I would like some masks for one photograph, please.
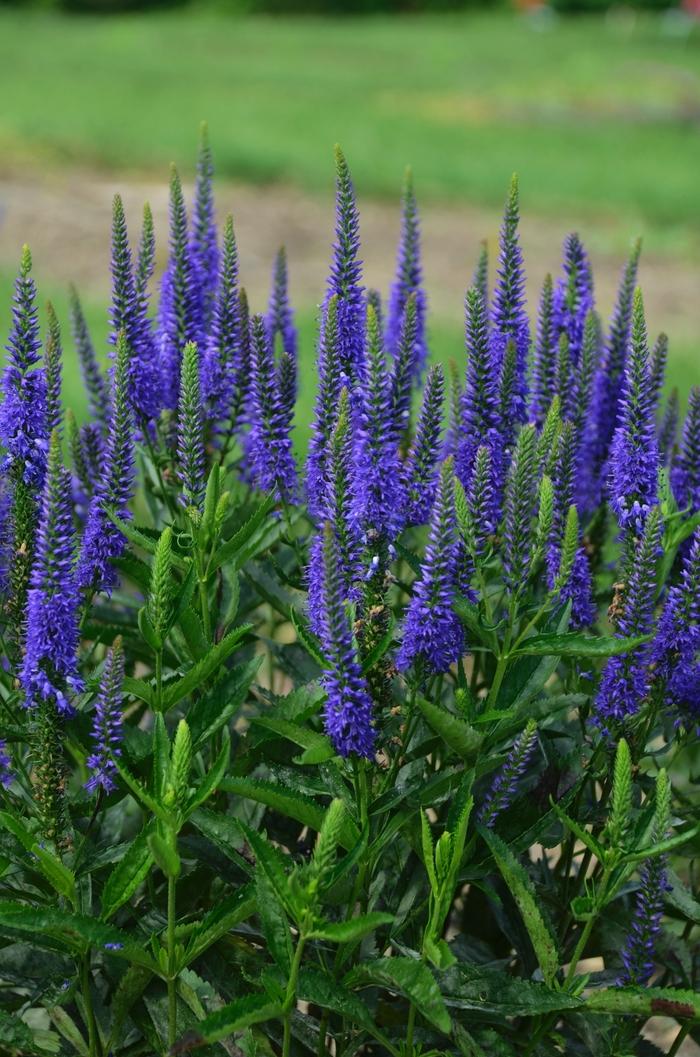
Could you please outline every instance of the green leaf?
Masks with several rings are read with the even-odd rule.
[[[301,747],[306,751],[294,761],[303,764],[318,764],[334,757],[336,753],[328,737],[318,732],[281,718],[259,716],[252,719],[254,725],[273,732]]]
[[[268,950],[283,973],[288,976],[291,968],[293,957],[293,947],[286,913],[264,868],[260,866],[256,871],[256,883],[257,909]]]
[[[550,796],[550,805],[555,814],[566,827],[596,856],[599,861],[604,857],[604,850],[593,834],[580,825],[578,822],[570,818]]]
[[[635,863],[650,858],[654,858],[672,851],[684,845],[696,836],[700,831],[700,822],[684,832],[676,835],[658,843],[648,847],[629,854],[625,856],[624,861],[628,863]]]
[[[35,1055],[48,1055],[50,1051],[40,1048],[30,1027],[19,1017],[0,1009],[0,1052],[7,1057],[35,1057]]]
[[[406,957],[396,957],[370,960],[359,964],[348,973],[343,983],[352,989],[365,986],[379,986],[391,991],[399,992],[408,998],[416,1008],[435,1028],[447,1035],[451,1029],[451,1020],[436,980],[432,972],[424,962]]]
[[[198,808],[189,817],[189,821],[195,825],[199,831],[230,859],[246,873],[251,874],[253,869],[248,862],[242,857],[239,850],[243,845],[245,840],[241,826],[238,820],[229,816],[203,808]]]
[[[224,778],[220,785],[222,791],[247,798],[270,807],[277,812],[319,832],[322,824],[325,811],[323,807],[310,798],[299,793],[286,790],[281,786],[268,781],[258,780],[235,776]],[[340,842],[347,848],[357,839],[357,832],[351,838],[347,829],[350,820],[346,820]]]
[[[136,800],[149,810],[162,821],[167,821],[167,814],[158,802],[130,772],[126,767],[120,758],[115,756],[114,762],[121,777],[132,793]]]
[[[16,818],[8,812],[0,810],[0,823],[15,836],[25,850],[34,858],[39,869],[57,893],[74,903],[76,898],[75,877],[72,871],[62,863],[60,859],[50,851],[42,847],[35,839],[33,834]]]
[[[289,911],[291,911],[290,894],[284,867],[285,862],[280,852],[261,834],[240,822],[241,831],[243,831],[256,859],[256,866],[264,870],[282,905]]]
[[[252,916],[256,908],[256,901],[251,885],[246,885],[216,905],[198,924],[190,935],[185,960],[186,964],[200,956],[224,935],[243,921]]]
[[[84,952],[91,945],[103,948],[115,956],[156,971],[156,967],[150,955],[133,941],[129,935],[121,930],[92,918],[55,909],[40,909],[15,902],[2,900],[0,904],[0,925],[28,934],[51,935],[61,939],[79,952]]]
[[[574,632],[562,634],[550,633],[533,636],[525,640],[512,652],[512,656],[524,655],[570,657],[609,657],[629,653],[650,640],[650,635],[622,638],[611,636],[592,636],[581,633]]]
[[[187,804],[186,813],[190,813],[206,801],[221,785],[222,779],[227,769],[230,757],[230,736],[225,729],[222,747],[210,770],[197,788]]]
[[[234,1001],[213,1013],[200,1022],[197,1028],[187,1033],[177,1045],[173,1053],[181,1053],[218,1041],[255,1024],[279,1018],[282,1014],[282,1006],[273,1002],[265,995],[248,995]]]
[[[700,925],[700,903],[693,896],[675,872],[667,867],[666,872],[666,878],[671,887],[664,895],[665,902],[680,912],[688,920]]]
[[[218,569],[221,565],[232,562],[239,568],[247,560],[245,556],[250,549],[250,542],[258,531],[264,524],[270,512],[274,509],[277,501],[273,493],[264,498],[250,518],[238,529],[236,533],[217,550],[213,556],[211,563],[211,571]]]
[[[485,626],[482,622],[479,607],[465,598],[458,598],[454,604],[455,611],[466,628],[484,645],[494,652],[497,645],[493,630]]]
[[[593,1012],[623,1015],[632,1015],[646,1018],[650,1016],[665,1016],[680,1020],[700,1020],[700,996],[697,992],[666,988],[641,988],[616,987],[612,988],[593,990],[585,998],[585,1006]]]
[[[559,966],[559,959],[555,940],[551,934],[540,911],[537,897],[529,877],[524,868],[512,853],[506,844],[494,833],[484,827],[479,827],[479,831],[489,848],[517,905],[530,938],[546,984],[553,985]]]
[[[251,629],[252,625],[246,624],[232,630],[217,644],[211,648],[208,654],[194,665],[180,678],[168,685],[163,694],[163,708],[166,712],[177,703],[197,689],[212,676],[238,646],[241,640]]]
[[[461,718],[423,697],[419,694],[416,698],[416,703],[427,722],[460,757],[466,760],[472,760],[476,757],[483,740],[483,736]]]
[[[318,665],[322,669],[326,667],[327,662],[324,656],[321,644],[317,637],[310,630],[307,622],[293,606],[290,613],[291,622],[295,630],[300,644]]]
[[[478,1011],[480,1015],[504,1017],[536,1016],[581,1007],[581,1000],[570,993],[551,989],[540,983],[514,977],[501,971],[460,962],[439,977],[441,990],[447,1006],[457,1009]]]
[[[381,912],[371,912],[347,920],[335,923],[321,923],[315,925],[311,934],[311,938],[323,940],[334,943],[345,943],[359,940],[383,925],[392,924],[394,919],[392,914]]]
[[[105,921],[121,906],[130,899],[141,884],[145,881],[153,861],[153,857],[148,845],[148,835],[149,831],[148,827],[141,831],[108,878],[102,893],[102,917]]]
[[[177,878],[181,870],[181,861],[174,840],[172,842],[156,832],[148,834],[147,840],[149,848],[158,866],[168,878]]]
[[[207,694],[200,697],[190,708],[187,715],[195,751],[232,718],[236,714],[246,698],[249,689],[263,661],[261,654],[245,664],[236,666],[226,673],[222,679]]]
[[[152,707],[155,699],[154,690],[151,684],[142,679],[128,676],[125,676],[122,684],[122,688],[125,694],[129,696],[135,697]]]
[[[104,1052],[110,1053],[118,1047],[126,1020],[132,1008],[142,995],[152,978],[153,974],[150,970],[140,965],[130,965],[120,980],[117,989],[110,1001],[110,1035]]]
[[[300,972],[297,993],[301,1000],[330,1010],[348,1019],[351,1023],[361,1026],[378,1038],[382,1038],[366,1005],[359,996],[344,987],[334,979],[313,968],[302,968]]]

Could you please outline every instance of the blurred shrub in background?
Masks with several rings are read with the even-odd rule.
[[[491,11],[498,8],[513,7],[522,10],[546,8],[561,12],[597,13],[606,11],[612,7],[624,7],[651,10],[662,10],[677,6],[677,0],[628,0],[624,3],[608,0],[0,0],[0,6],[26,7],[106,14],[142,10],[188,6],[238,15],[253,14],[340,16],[383,14],[430,13],[473,10]]]

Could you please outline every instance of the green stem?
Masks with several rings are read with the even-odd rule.
[[[100,1048],[96,1022],[92,1000],[89,954],[89,951],[82,960],[81,971],[82,992],[88,1031],[88,1047],[89,1057],[100,1057]]]
[[[168,998],[168,1050],[171,1050],[175,1043],[177,1035],[177,1010],[176,987],[175,958],[176,895],[176,879],[172,876],[168,876],[168,885],[167,928],[168,976],[167,984]]]
[[[406,1033],[406,1057],[413,1057],[413,1041],[416,1013],[415,1005],[411,1002],[408,1018]]]
[[[156,651],[155,662],[156,694],[156,711],[162,711],[162,686],[163,664],[163,653],[162,648]]]
[[[291,968],[283,1007],[284,1027],[282,1057],[290,1057],[291,1047],[291,1024],[292,1014],[296,1005],[296,995],[299,971],[306,939],[303,929],[300,933]]]

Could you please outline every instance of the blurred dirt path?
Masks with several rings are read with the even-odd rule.
[[[0,176],[0,270],[15,271],[23,242],[30,243],[38,279],[55,285],[75,281],[85,297],[103,298],[108,291],[110,205],[113,194],[119,190],[124,200],[132,241],[138,237],[142,204],[148,199],[155,215],[159,265],[163,263],[167,248],[167,184],[130,180],[125,173],[115,179],[79,171],[26,177]],[[282,241],[289,252],[292,302],[305,308],[318,303],[323,291],[333,233],[333,201],[284,186],[259,187],[216,183],[218,219],[232,211],[239,245],[242,279],[256,309],[266,301],[272,257]],[[489,239],[493,265],[499,222],[498,213],[467,205],[462,207],[430,205],[421,210],[426,283],[432,311],[443,320],[460,320],[464,289],[468,285],[482,238]],[[686,348],[700,345],[700,262],[670,258],[646,245],[641,272],[650,331],[667,330],[673,340]],[[392,275],[399,224],[398,206],[371,200],[360,200],[362,248],[366,283],[386,292]],[[592,254],[599,309],[606,315],[610,308],[628,239],[620,233],[615,217],[582,225],[578,231]],[[561,241],[569,229],[560,219],[532,217],[525,206],[522,232],[528,275],[531,313],[545,272],[558,269]]]

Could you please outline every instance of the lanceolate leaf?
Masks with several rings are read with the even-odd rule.
[[[319,832],[326,809],[308,797],[295,792],[291,792],[271,782],[240,777],[227,777],[220,784],[220,789],[225,792],[248,798],[263,804],[296,821]],[[347,850],[353,846],[358,838],[357,828],[347,816],[341,830],[340,842]]]
[[[208,654],[194,665],[180,678],[169,684],[163,695],[163,707],[165,711],[196,690],[210,678],[232,653],[251,629],[251,625],[242,625],[232,631],[220,642],[211,648]]]
[[[381,912],[373,912],[349,919],[345,921],[333,923],[322,923],[314,927],[312,937],[334,943],[343,943],[355,941],[360,939],[384,925],[392,924],[393,920],[393,915]]]
[[[420,1013],[437,1029],[446,1034],[450,1032],[451,1022],[437,982],[432,972],[424,962],[406,957],[395,957],[367,961],[358,965],[347,974],[344,981],[345,985],[352,989],[372,985],[403,994],[413,1002]]]
[[[220,1040],[253,1025],[279,1017],[282,1011],[280,1006],[264,995],[249,995],[236,1000],[213,1013],[200,1022],[197,1028],[183,1037],[174,1049],[173,1053],[183,1053]]]
[[[555,655],[561,657],[607,657],[630,653],[650,640],[651,636],[647,635],[625,638],[586,635],[574,632],[563,634],[546,634],[534,636],[526,639],[514,650],[512,655]]]
[[[482,735],[472,728],[466,721],[424,697],[418,695],[415,702],[428,723],[460,757],[466,760],[473,760],[476,756],[483,739]]]
[[[149,828],[147,826],[129,846],[124,856],[109,876],[102,893],[102,917],[106,920],[130,899],[145,879],[154,859],[148,845]]]

